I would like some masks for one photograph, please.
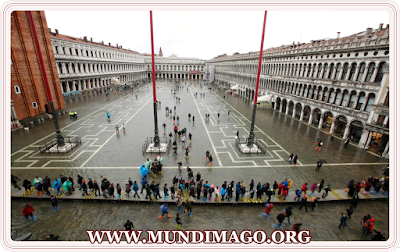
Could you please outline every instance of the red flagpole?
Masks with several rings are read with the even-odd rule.
[[[256,90],[254,103],[256,106],[257,102],[258,95],[259,81],[261,69],[262,58],[263,48],[264,39],[265,29],[267,13],[267,11],[265,11],[264,20],[262,35],[261,46],[259,58],[259,62],[258,69],[256,85]]]
[[[160,139],[158,133],[158,128],[157,109],[156,89],[155,70],[154,50],[153,27],[152,14],[152,11],[150,11],[150,16],[151,36],[151,40],[152,60],[152,71],[153,91],[153,100],[154,120],[155,131],[154,142],[154,147],[159,147],[160,145]]]
[[[152,73],[153,91],[153,102],[156,103],[156,90],[155,73],[155,66],[154,51],[154,47],[153,30],[152,12],[151,10],[150,12],[150,16],[151,34],[151,41],[152,59]]]
[[[257,104],[258,93],[259,83],[260,74],[261,70],[261,66],[263,49],[264,37],[265,33],[265,29],[266,21],[267,11],[265,11],[263,28],[262,35],[261,46],[260,50],[259,61],[257,77],[255,94],[254,101],[252,118],[250,130],[249,137],[247,141],[247,146],[251,148],[253,146],[254,142],[254,129],[255,119]]]

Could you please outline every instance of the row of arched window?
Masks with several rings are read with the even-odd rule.
[[[369,82],[380,83],[382,79],[387,66],[386,62],[356,62],[344,63],[338,62],[336,63],[302,63],[280,64],[263,64],[261,70],[261,74],[270,75],[274,75],[294,77],[313,78],[339,80],[346,81]],[[229,65],[216,66],[216,70],[249,73],[257,74],[258,66],[257,64],[248,65],[246,64],[229,64]]]
[[[204,67],[203,65],[188,65],[173,65],[159,64],[155,64],[155,70],[159,70],[176,71],[203,71]],[[151,70],[151,65],[148,65],[148,70]]]
[[[112,72],[131,71],[143,70],[145,65],[141,64],[124,64],[90,63],[74,63],[58,62],[57,65],[59,73],[59,74],[84,73],[108,72]]]
[[[285,94],[306,98],[339,106],[362,111],[370,112],[375,101],[376,93],[369,93],[362,91],[351,90],[329,87],[319,86],[310,84],[294,83],[281,81],[270,79],[264,79],[260,81],[260,88],[278,92]],[[231,84],[231,80],[225,79],[222,76],[218,79],[223,83]]]
[[[54,45],[54,49],[55,55],[67,55],[76,56],[87,57],[96,58],[109,59],[130,60],[142,60],[142,57],[139,56],[132,53],[126,53],[116,52],[106,51],[95,49],[79,49],[75,47],[70,47],[59,45]]]

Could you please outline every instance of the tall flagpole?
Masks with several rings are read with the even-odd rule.
[[[261,46],[259,58],[259,62],[258,69],[256,85],[255,97],[254,101],[252,118],[250,132],[248,140],[247,146],[251,148],[253,146],[254,140],[254,128],[256,112],[257,104],[258,92],[259,84],[259,80],[260,76],[262,59],[263,47],[265,30],[266,20],[267,15],[267,11],[265,11],[263,28],[262,35]]]
[[[53,119],[53,121],[55,126],[57,143],[58,146],[63,146],[65,145],[64,138],[61,134],[58,123],[57,116],[54,106],[50,89],[46,72],[42,55],[41,53],[39,41],[37,35],[36,29],[34,25],[33,17],[31,11],[27,11],[28,16],[34,39],[35,44],[35,48],[36,48],[39,61],[39,65],[41,70],[45,86],[45,88],[49,103]]]
[[[153,30],[152,11],[150,11],[151,40],[152,60],[152,72],[153,92],[153,100],[154,120],[155,131],[154,140],[154,147],[159,147],[160,145],[160,139],[158,133],[158,129],[157,110],[157,106],[156,91],[155,72],[155,68],[154,51],[154,47]]]

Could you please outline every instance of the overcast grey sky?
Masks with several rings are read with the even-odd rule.
[[[193,57],[203,59],[209,59],[225,53],[230,55],[236,52],[245,53],[252,51],[259,51],[261,43],[262,28],[264,15],[264,11],[153,11],[154,50],[157,55],[161,45],[164,56],[176,55],[180,57]],[[337,32],[341,32],[341,36],[347,36],[364,30],[369,27],[376,29],[380,23],[389,24],[389,13],[382,11],[268,11],[265,33],[264,50],[268,48],[300,42],[328,38],[336,38]],[[82,38],[86,36],[94,41],[121,45],[125,48],[142,53],[151,53],[150,26],[150,18],[149,11],[45,11],[48,27],[53,30],[58,29],[61,34]]]

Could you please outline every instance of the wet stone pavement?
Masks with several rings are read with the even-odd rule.
[[[285,220],[282,226],[284,230],[291,230],[294,223],[302,223],[302,229],[311,231],[312,241],[330,241],[371,240],[371,235],[363,234],[361,221],[364,215],[369,214],[376,219],[376,229],[387,233],[389,228],[388,209],[387,201],[360,201],[351,218],[347,222],[348,226],[339,230],[340,217],[349,204],[342,202],[319,203],[315,211],[309,210],[298,210],[299,204],[291,204],[281,205],[275,204],[268,220],[260,213],[264,212],[264,205],[250,205],[244,204],[234,207],[230,205],[220,206],[208,205],[202,206],[194,205],[192,218],[181,213],[182,222],[184,230],[235,230],[239,232],[246,229],[253,230],[264,230],[269,234],[276,230],[270,225],[278,223],[276,216],[288,206],[293,206],[293,215],[291,219],[291,225]],[[21,233],[28,232],[33,232],[32,240],[40,240],[52,233],[60,236],[62,240],[89,240],[85,230],[123,230],[123,226],[127,219],[132,221],[136,230],[176,230],[175,219],[178,208],[174,205],[169,205],[169,213],[173,216],[169,219],[164,216],[163,220],[159,220],[161,204],[157,203],[152,204],[142,203],[138,205],[129,203],[76,203],[66,201],[59,203],[60,210],[54,212],[49,201],[27,200],[18,199],[12,201],[12,227]],[[26,220],[20,214],[22,207],[26,204],[31,204],[35,209],[36,222]]]
[[[234,144],[237,130],[242,137],[248,135],[252,108],[249,100],[224,94],[222,91],[210,93],[207,86],[187,85],[175,93],[181,100],[177,104],[171,91],[174,87],[173,83],[158,82],[157,99],[162,102],[157,111],[160,136],[168,138],[169,132],[173,131],[173,119],[165,114],[165,107],[177,107],[176,114],[180,116],[179,129],[186,127],[193,136],[193,142],[185,141],[190,148],[189,158],[185,158],[182,143],[178,141],[178,155],[173,154],[172,150],[163,154],[163,174],[151,179],[161,184],[171,184],[174,175],[179,175],[177,164],[180,159],[186,168],[188,164],[196,174],[200,172],[203,179],[220,186],[224,182],[243,180],[247,186],[250,180],[273,183],[276,179],[278,183],[286,178],[294,180],[292,188],[296,189],[306,182],[310,185],[323,179],[334,188],[345,188],[349,180],[365,180],[369,175],[381,177],[383,168],[388,167],[387,160],[350,145],[344,149],[342,139],[335,138],[331,144],[327,134],[288,116],[272,110],[257,110],[255,134],[267,147],[267,153],[263,155],[251,155],[239,153]],[[66,103],[66,108],[78,112],[78,120],[71,120],[68,115],[58,116],[62,135],[77,136],[82,137],[82,144],[68,154],[40,154],[37,147],[54,138],[54,125],[50,120],[27,131],[12,132],[12,173],[22,179],[49,176],[52,180],[62,174],[76,178],[79,173],[82,177],[100,180],[100,176],[104,176],[114,183],[124,183],[128,177],[140,182],[139,166],[148,158],[154,159],[155,154],[142,153],[142,146],[147,138],[154,136],[153,108],[151,86],[147,84],[140,88],[122,95],[112,94],[108,102],[103,94],[78,98]],[[71,212],[60,211],[52,218],[64,218],[72,214],[71,225],[79,225],[81,230],[92,229],[83,222],[79,223],[83,215],[72,215],[75,208],[89,215],[107,208],[114,213],[112,222],[105,218],[103,225],[108,225],[121,217],[121,222],[130,214],[127,208],[135,207],[147,221],[140,225],[142,229],[158,227],[158,219],[154,218],[159,210],[158,205],[104,204],[92,204],[65,202]],[[256,226],[261,224],[257,213],[263,211],[261,206],[253,210],[251,206],[229,207],[222,206],[223,212],[212,206],[197,206],[199,212],[204,213],[204,218],[198,219],[200,215],[193,216],[196,229],[209,229],[213,222],[228,220],[226,224],[237,230],[253,229],[251,223]],[[337,233],[338,220],[347,203],[323,203],[325,217],[306,220],[304,222],[318,230],[318,227],[332,227],[333,232],[322,231],[314,232],[317,240],[352,240],[365,239],[350,227]],[[388,230],[388,202],[372,201],[362,203],[371,214],[381,214],[381,226]],[[64,234],[63,226],[55,226],[55,232],[69,240],[78,239],[72,234]],[[291,152],[299,156],[297,166],[289,165],[287,161]],[[205,160],[206,149],[210,151],[214,158],[213,164],[210,168]],[[325,143],[320,152],[314,149],[317,135]],[[327,161],[319,172],[315,171],[316,161],[321,158]],[[116,123],[121,127],[124,122],[126,126],[126,133],[115,134]],[[51,210],[49,203],[34,201],[32,203],[48,207],[47,212]],[[233,217],[241,215],[250,216],[247,221]],[[188,120],[188,112],[195,116],[195,123]],[[111,122],[107,121],[106,112],[111,113]],[[13,208],[21,203],[13,200]],[[270,224],[261,226],[269,231]],[[210,113],[210,119],[205,119],[205,113]],[[162,126],[163,122],[167,125],[165,132]],[[187,173],[182,170],[182,176],[186,178]],[[204,98],[200,98],[200,93],[205,93]],[[305,213],[297,213],[299,218]]]

